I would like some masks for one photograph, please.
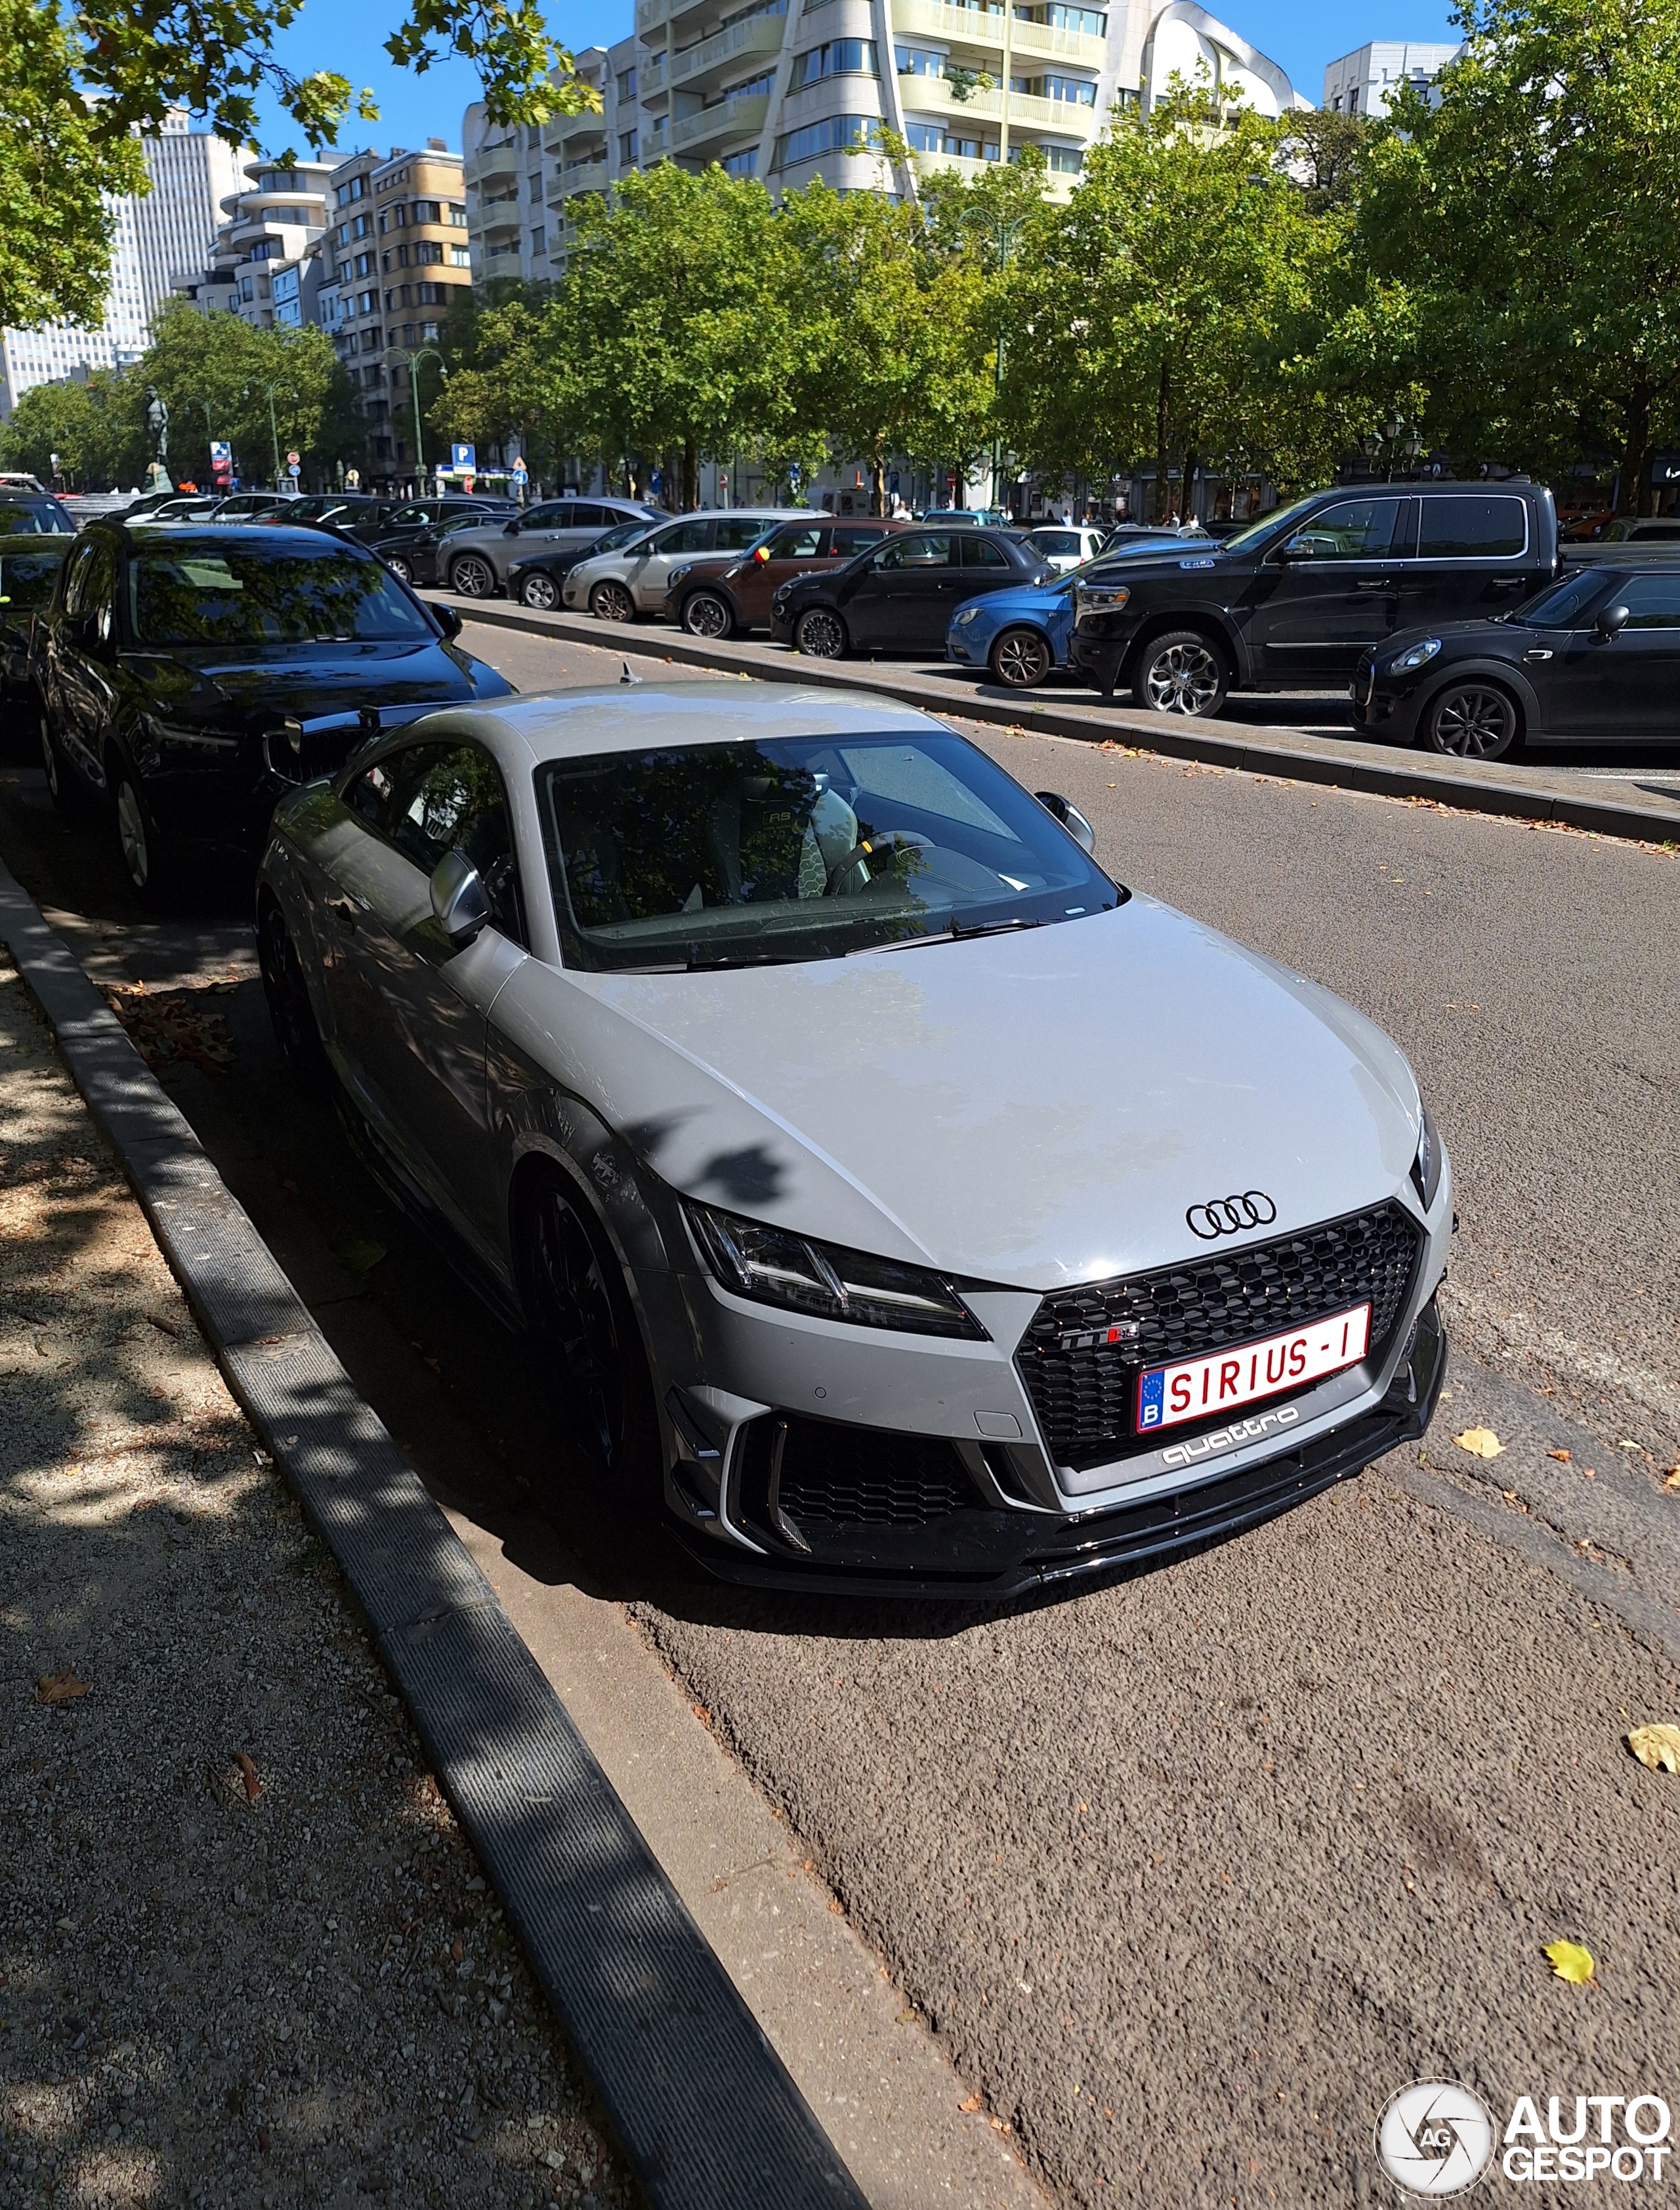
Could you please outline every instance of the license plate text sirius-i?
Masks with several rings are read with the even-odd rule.
[[[1366,1354],[1371,1306],[1368,1302],[1301,1328],[1204,1356],[1151,1369],[1139,1377],[1136,1425],[1139,1432],[1150,1432],[1239,1406],[1323,1377],[1358,1362]]]

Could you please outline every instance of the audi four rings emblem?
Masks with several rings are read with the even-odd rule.
[[[1202,1240],[1214,1240],[1224,1235],[1271,1223],[1277,1217],[1276,1205],[1264,1192],[1251,1190],[1189,1207],[1185,1217],[1191,1231]]]

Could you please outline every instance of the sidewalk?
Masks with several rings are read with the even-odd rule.
[[[0,2205],[226,2206],[629,2204],[633,2193],[565,2049],[330,1565],[232,1401],[141,1215],[9,964],[0,963]]]

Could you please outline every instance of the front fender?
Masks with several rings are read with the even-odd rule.
[[[1545,730],[1548,726],[1539,695],[1529,679],[1511,662],[1490,657],[1460,661],[1433,676],[1418,695],[1413,717],[1414,728],[1420,728],[1431,705],[1442,692],[1455,682],[1475,679],[1497,683],[1514,695],[1521,712],[1526,734]]]

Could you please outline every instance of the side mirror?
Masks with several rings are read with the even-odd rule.
[[[1620,633],[1627,625],[1630,618],[1630,610],[1625,603],[1616,602],[1604,608],[1596,619],[1595,631],[1601,640],[1609,641]]]
[[[1280,548],[1277,558],[1282,564],[1292,564],[1312,560],[1316,555],[1311,539],[1298,537],[1292,540]]]
[[[460,636],[464,626],[464,618],[455,606],[445,604],[434,604],[431,610],[446,638],[453,639]]]
[[[1037,800],[1045,809],[1069,834],[1088,856],[1093,856],[1096,839],[1093,828],[1087,818],[1062,794],[1049,791],[1039,791],[1034,794]]]
[[[756,548],[752,557],[756,564],[767,564],[771,556],[768,547],[761,546]]]
[[[516,516],[503,524],[503,534],[512,535],[521,534],[521,520]]]
[[[476,939],[490,919],[489,901],[478,870],[458,852],[450,851],[439,862],[429,880],[433,915],[452,945],[462,950]]]

